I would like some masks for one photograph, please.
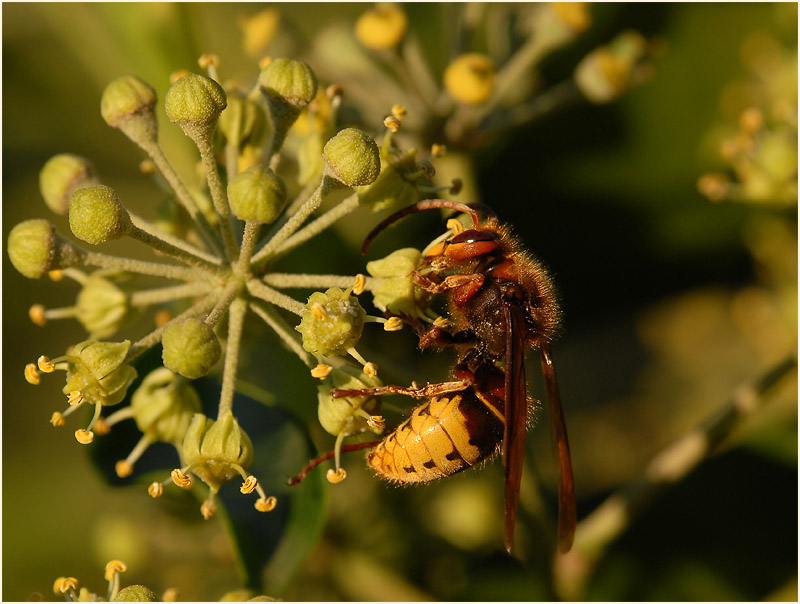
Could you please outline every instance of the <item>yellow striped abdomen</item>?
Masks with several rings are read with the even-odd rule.
[[[454,474],[481,461],[493,453],[502,440],[504,432],[504,420],[500,401],[476,391],[472,386],[462,391],[435,397],[414,409],[410,418],[405,421],[393,432],[385,437],[367,456],[368,464],[380,475],[389,480],[403,482],[424,482]]]

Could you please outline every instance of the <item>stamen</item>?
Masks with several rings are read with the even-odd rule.
[[[59,412],[54,412],[51,416],[50,420],[49,420],[51,424],[55,427],[59,427],[64,425],[65,421],[63,415]]]
[[[400,120],[393,116],[387,116],[383,121],[384,126],[392,133],[396,133],[400,130],[401,124]]]
[[[45,307],[41,304],[35,304],[30,307],[29,312],[29,317],[33,323],[39,326],[43,326],[47,323],[47,319],[45,315]]]
[[[111,581],[117,573],[122,573],[127,571],[127,567],[124,562],[117,560],[111,560],[106,564],[104,577],[106,581]]]
[[[202,515],[205,520],[208,520],[214,516],[217,510],[217,507],[214,502],[210,499],[204,501],[202,505],[200,510]]]
[[[364,373],[371,377],[376,377],[378,373],[378,368],[376,364],[372,362],[365,364],[363,369]]]
[[[326,95],[329,100],[333,101],[333,99],[337,97],[341,98],[343,95],[343,89],[338,85],[329,85],[326,89]]]
[[[168,309],[163,309],[158,311],[155,315],[154,319],[156,327],[160,328],[167,324],[172,318],[172,314]]]
[[[49,271],[48,274],[49,277],[52,281],[57,282],[62,280],[64,276],[64,271],[60,269],[54,269],[56,270]]]
[[[326,478],[330,483],[335,484],[342,482],[346,477],[347,474],[345,468],[338,468],[337,470],[329,469],[326,474]]]
[[[366,284],[366,276],[362,274],[357,274],[355,281],[352,287],[352,291],[354,295],[358,296],[364,291]]]
[[[382,432],[385,428],[385,419],[381,416],[371,416],[367,421],[368,426],[373,432],[378,433]]]
[[[311,310],[315,317],[319,319],[323,319],[327,317],[327,312],[324,306],[318,302],[312,305]]]
[[[94,434],[91,430],[80,429],[75,432],[75,437],[78,442],[82,444],[87,445],[92,443],[94,439]]]
[[[454,235],[456,235],[464,231],[465,229],[462,223],[458,220],[454,218],[449,218],[446,223],[446,227],[450,230],[452,230]]]
[[[258,63],[258,65],[259,69],[263,70],[265,68],[272,62],[273,58],[269,56],[266,56],[261,59]]]
[[[154,498],[160,497],[163,493],[164,488],[163,483],[159,482],[154,482],[149,485],[147,490],[149,495]]]
[[[269,512],[276,508],[277,500],[275,496],[271,496],[266,499],[262,497],[257,500],[254,505],[255,509],[261,512]]]
[[[162,595],[162,601],[167,602],[176,602],[179,595],[179,589],[172,587],[165,590]]]
[[[51,373],[55,371],[55,365],[46,355],[41,355],[37,361],[38,368],[43,372],[47,373]]]
[[[191,73],[185,69],[181,69],[171,73],[169,77],[170,84],[174,84],[183,77]]]
[[[105,435],[109,433],[111,429],[110,425],[107,422],[104,417],[98,417],[94,422],[92,428],[95,433],[100,436]]]
[[[179,469],[174,469],[171,473],[171,477],[174,483],[179,487],[185,489],[191,488],[193,482],[191,476],[186,475]]]
[[[41,380],[40,375],[35,364],[30,363],[25,366],[24,373],[25,378],[27,382],[34,385],[38,385]]]
[[[433,321],[433,325],[441,329],[445,329],[450,326],[450,322],[447,318],[440,316]]]
[[[460,193],[463,187],[463,180],[460,178],[455,178],[452,180],[452,184],[449,190],[451,195],[456,195]]]
[[[74,390],[69,393],[68,398],[68,402],[70,406],[74,406],[83,402],[83,393],[79,390]]]
[[[398,331],[402,329],[403,325],[402,320],[398,317],[390,317],[384,324],[384,330],[388,332]]]
[[[402,120],[405,115],[407,114],[407,110],[405,106],[397,104],[392,106],[391,111],[392,116],[398,120]]]
[[[77,579],[73,577],[58,577],[54,583],[53,590],[55,594],[60,595],[66,593],[67,591],[77,589],[78,583]]]
[[[436,173],[435,168],[432,163],[427,160],[423,160],[418,164],[422,170],[427,179],[433,178]]]
[[[431,155],[434,157],[441,157],[445,154],[447,149],[445,144],[438,144],[434,143],[431,147]]]
[[[203,53],[198,60],[198,64],[202,69],[206,69],[210,66],[217,68],[219,67],[220,61],[219,57],[215,54],[211,53]]]
[[[257,478],[253,475],[249,475],[244,482],[240,488],[240,492],[244,494],[249,494],[253,492],[258,484]]]
[[[150,159],[145,159],[140,162],[139,167],[140,172],[145,175],[150,175],[155,173],[157,168],[154,162]]]
[[[131,463],[126,460],[119,460],[115,465],[115,471],[118,477],[123,478],[130,476],[133,472],[134,467]]]
[[[332,366],[325,364],[319,364],[310,370],[311,376],[318,379],[323,379],[327,378],[330,374],[332,370]]]

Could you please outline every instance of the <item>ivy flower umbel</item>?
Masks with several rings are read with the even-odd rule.
[[[345,353],[362,365],[346,370],[370,384],[378,369],[355,351],[365,322],[381,322],[388,331],[401,328],[400,320],[367,316],[354,295],[370,289],[370,280],[362,276],[276,273],[272,264],[358,207],[409,202],[425,195],[433,168],[428,157],[417,162],[414,151],[399,151],[391,140],[406,112],[401,106],[392,109],[380,147],[365,131],[335,126],[340,89],[329,87],[331,110],[310,120],[318,82],[309,65],[290,59],[268,60],[251,92],[227,91],[219,84],[218,59],[208,54],[200,59],[208,75],[186,73],[175,78],[165,97],[166,115],[196,144],[205,177],[205,187],[179,177],[159,145],[155,89],[135,75],[112,80],[102,95],[100,111],[105,121],[137,144],[146,153],[150,171],[172,188],[171,204],[154,222],[131,212],[116,191],[105,183],[88,160],[70,155],[57,156],[44,167],[40,184],[46,204],[58,214],[66,214],[72,235],[90,248],[61,237],[48,220],[30,220],[15,226],[8,237],[8,253],[14,267],[29,279],[69,277],[81,287],[74,307],[47,309],[42,303],[31,306],[30,317],[39,326],[60,318],[77,318],[91,336],[54,360],[44,356],[25,367],[25,379],[38,385],[42,373],[65,370],[68,409],[53,413],[50,422],[59,427],[79,406],[94,405],[94,413],[87,427],[76,432],[76,438],[86,445],[124,419],[133,418],[144,435],[125,460],[116,462],[120,477],[131,475],[135,463],[152,442],[162,441],[174,444],[182,465],[172,473],[175,484],[186,487],[194,476],[205,482],[212,493],[200,509],[207,518],[214,514],[213,493],[237,475],[243,479],[242,492],[258,491],[257,509],[268,512],[276,503],[247,471],[254,454],[251,441],[233,413],[233,396],[245,318],[249,311],[266,323],[319,380],[342,370]],[[280,161],[287,137],[316,136],[330,132],[318,152],[318,165],[300,191],[285,182]],[[222,388],[215,419],[201,414],[199,400],[190,383],[221,368]],[[158,254],[146,261],[105,254],[92,248],[122,238],[135,239]],[[161,344],[163,367],[150,373],[130,398],[127,392],[137,373],[133,364],[143,353]],[[157,325],[133,341],[103,341],[137,318],[149,316],[145,311],[156,311]],[[351,196],[309,221],[331,191],[352,188]],[[285,288],[321,289],[306,304],[280,291]],[[363,425],[341,420],[336,438],[363,430]],[[301,135],[291,127],[302,114],[307,123],[323,123]],[[370,405],[361,402],[353,407],[353,418],[368,421]],[[162,278],[165,284],[142,288],[140,276]],[[223,147],[221,165],[213,147],[218,129]],[[148,491],[155,497],[163,492],[163,483],[153,483]],[[103,407],[123,406],[104,418]],[[273,136],[265,136],[267,120]],[[204,187],[211,202],[203,203]]]

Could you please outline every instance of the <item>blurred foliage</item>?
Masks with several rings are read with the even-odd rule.
[[[664,45],[652,80],[611,105],[572,104],[470,151],[477,191],[554,272],[565,310],[565,331],[554,347],[573,452],[580,519],[589,515],[612,491],[640,476],[655,453],[722,408],[740,385],[752,382],[797,349],[797,205],[710,203],[694,187],[702,173],[725,168],[718,155],[726,86],[746,75],[741,45],[754,32],[766,32],[790,50],[798,47],[795,4],[679,4],[600,4],[592,7],[593,27],[544,62],[543,77],[560,82],[588,51],[629,27]],[[66,574],[91,580],[111,557],[127,561],[126,584],[144,583],[159,593],[176,586],[182,600],[216,598],[241,585],[220,521],[202,522],[191,504],[155,505],[141,487],[108,487],[73,439],[48,425],[46,398],[58,395],[56,383],[41,384],[34,398],[21,376],[24,363],[44,352],[80,339],[80,327],[72,323],[40,329],[25,321],[28,306],[42,299],[65,306],[73,293],[48,282],[24,280],[3,256],[3,410],[3,599],[20,600],[37,591],[52,599],[52,579]],[[114,77],[131,72],[153,83],[162,99],[173,70],[193,67],[202,51],[218,53],[226,76],[247,78],[256,70],[242,44],[241,15],[259,10],[254,4],[3,4],[3,233],[22,219],[49,216],[37,190],[38,170],[54,153],[75,152],[90,158],[136,210],[146,214],[161,194],[134,170],[141,153],[104,124],[97,110],[102,89]],[[324,535],[296,576],[270,576],[276,594],[291,600],[547,600],[556,597],[551,570],[555,485],[546,430],[532,430],[518,524],[519,560],[501,551],[502,474],[500,461],[423,488],[391,489],[371,476],[358,454],[345,460],[349,478],[341,485],[322,485],[329,500]],[[764,394],[769,404],[730,435],[719,453],[652,499],[598,562],[580,597],[605,600],[797,600],[797,376],[791,372]],[[316,425],[316,389],[303,367],[254,327],[255,345],[242,374],[255,383],[269,371],[269,391],[309,428],[320,451],[333,445]],[[314,64],[314,49],[331,25],[354,23],[364,4],[279,4],[277,33],[264,54],[296,54]],[[376,219],[364,214],[306,248],[303,259],[318,273],[363,270],[357,245]],[[441,379],[449,359],[417,354],[412,334],[400,333],[381,366],[396,383]],[[445,62],[448,24],[459,14],[460,5],[405,4],[411,26],[436,65]],[[418,219],[376,243],[376,255],[398,244],[424,245],[441,227],[433,220]],[[179,129],[163,127],[162,143],[181,171],[193,170],[193,155]],[[527,374],[534,398],[543,397],[533,366]],[[357,107],[345,104],[344,119],[357,120]],[[385,347],[384,338],[364,341],[375,350]],[[334,259],[330,245],[345,250]]]

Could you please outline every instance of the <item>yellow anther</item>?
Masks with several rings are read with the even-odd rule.
[[[162,602],[176,602],[179,595],[179,589],[172,587],[167,589],[166,589],[162,595]]]
[[[460,178],[453,178],[451,186],[449,192],[452,195],[456,195],[462,191],[463,185],[463,180]]]
[[[160,482],[154,482],[149,485],[147,490],[149,495],[154,498],[160,497],[163,493],[163,484]]]
[[[213,501],[209,499],[203,502],[200,509],[202,517],[206,520],[212,518],[215,514],[217,510],[217,507]]]
[[[93,431],[98,435],[105,435],[109,433],[111,429],[110,427],[103,417],[98,417],[94,423],[92,427]]]
[[[211,53],[203,53],[198,60],[198,65],[203,69],[207,69],[210,65],[216,68],[219,67],[220,60],[217,54]]]
[[[269,512],[273,510],[277,505],[277,500],[275,496],[271,496],[266,498],[260,498],[256,501],[254,505],[255,509],[261,512]]]
[[[163,309],[157,312],[154,317],[155,323],[158,328],[162,327],[168,323],[172,318],[172,314],[169,310]]]
[[[124,562],[117,560],[110,560],[106,565],[105,570],[104,577],[106,581],[111,581],[116,573],[122,573],[127,571],[127,567]]]
[[[272,62],[273,58],[269,56],[264,56],[258,63],[258,65],[259,69],[263,70],[265,68]]]
[[[452,218],[447,220],[446,225],[448,229],[452,230],[454,235],[457,235],[465,230],[464,225],[457,219]]]
[[[396,119],[401,120],[404,118],[407,113],[407,110],[405,106],[396,104],[391,107],[391,115],[395,117]]]
[[[59,412],[54,412],[51,416],[50,420],[49,420],[51,424],[55,427],[59,427],[64,425],[65,421],[63,415]]]
[[[240,492],[244,494],[249,494],[253,492],[257,486],[258,482],[257,478],[253,475],[249,475],[244,482],[240,488]]]
[[[384,126],[391,132],[394,133],[398,132],[400,130],[401,124],[400,120],[393,116],[387,116],[383,121]]]
[[[435,157],[440,157],[445,154],[447,149],[445,144],[438,144],[434,143],[431,147],[431,154]]]
[[[145,159],[140,162],[138,167],[141,173],[145,175],[150,175],[156,173],[156,166],[154,162],[149,159]]]
[[[186,475],[179,469],[174,469],[171,473],[171,477],[173,481],[178,487],[186,489],[190,488],[192,485],[192,480],[191,476]]]
[[[716,173],[709,173],[701,177],[698,181],[697,185],[698,191],[712,201],[721,201],[727,195],[729,188],[729,183],[728,179],[725,175]]]
[[[70,406],[73,406],[79,404],[83,401],[83,396],[80,390],[73,390],[68,395],[68,402]]]
[[[73,577],[58,577],[54,583],[53,590],[56,595],[60,595],[72,590],[76,589],[78,585],[77,579]]]
[[[41,355],[37,361],[38,368],[43,372],[47,373],[51,373],[55,371],[55,366],[53,362],[45,355]]]
[[[325,364],[319,364],[311,369],[311,376],[318,379],[323,379],[327,378],[330,374],[332,370],[332,366]]]
[[[173,84],[182,78],[191,73],[185,69],[180,69],[170,74],[169,79],[171,84]]]
[[[352,289],[353,294],[357,296],[361,294],[365,290],[366,284],[366,276],[362,274],[357,274]]]
[[[64,276],[64,271],[60,269],[54,269],[56,270],[49,271],[48,274],[49,278],[53,281],[57,282],[62,280]]]
[[[445,329],[449,327],[450,326],[450,322],[447,318],[440,316],[434,320],[433,325],[441,329]]]
[[[35,364],[30,363],[25,366],[24,373],[25,378],[27,382],[34,385],[38,385],[41,379],[37,368]]]
[[[376,377],[378,372],[378,368],[376,364],[372,362],[365,364],[363,369],[364,373],[371,377]]]
[[[384,324],[384,330],[388,332],[398,331],[402,329],[403,325],[402,320],[398,317],[390,317]]]
[[[119,460],[115,465],[115,471],[118,477],[123,478],[130,476],[133,472],[134,467],[131,463],[126,460]]]
[[[347,474],[345,468],[338,468],[337,470],[329,469],[326,474],[326,478],[330,483],[335,484],[342,482],[346,477]]]
[[[327,318],[327,312],[324,306],[318,302],[311,305],[311,310],[315,317],[319,319]]]
[[[385,419],[381,416],[371,416],[367,421],[368,426],[373,432],[378,433],[382,432],[385,428]]]
[[[79,429],[74,434],[77,441],[82,444],[87,445],[92,443],[94,439],[94,434],[91,430]]]
[[[338,85],[333,84],[327,87],[325,92],[328,99],[331,100],[342,97],[344,93],[343,89]]]
[[[754,133],[758,131],[763,127],[764,121],[763,113],[757,107],[751,107],[744,110],[741,114],[739,120],[739,125],[745,132]]]
[[[30,307],[29,312],[29,317],[33,323],[39,326],[44,326],[47,321],[45,314],[45,307],[41,304],[35,304]]]

